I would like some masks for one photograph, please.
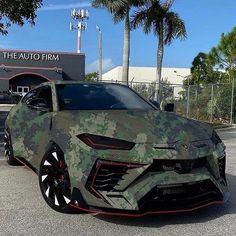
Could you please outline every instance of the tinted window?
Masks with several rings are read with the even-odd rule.
[[[41,88],[39,92],[38,97],[39,98],[41,98],[45,100],[47,104],[51,111],[52,109],[52,96],[51,87],[49,86],[45,86],[41,87]]]
[[[33,90],[26,94],[24,98],[23,97],[22,102],[26,104],[27,106],[32,99],[41,98],[45,100],[47,104],[51,111],[52,109],[52,94],[50,86],[44,86]]]
[[[23,97],[22,102],[27,104],[33,99],[37,98],[37,97],[39,90],[40,89],[36,89],[34,90],[33,90],[29,92]]]
[[[122,109],[120,110],[129,109],[140,109],[138,110],[154,109],[149,104],[129,88],[124,86],[119,85],[103,84],[61,84],[56,86],[57,88],[58,101],[60,110],[109,110]]]

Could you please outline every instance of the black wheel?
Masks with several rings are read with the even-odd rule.
[[[5,129],[4,141],[5,155],[6,160],[9,165],[18,166],[22,164],[15,158],[14,157],[12,145],[11,138],[10,130],[8,129],[9,128]]]
[[[73,209],[69,206],[71,199],[71,188],[70,179],[67,166],[64,159],[64,155],[62,151],[58,147],[54,146],[47,152],[42,160],[40,167],[39,174],[39,181],[40,189],[44,199],[51,208],[59,212],[64,213],[74,213]]]

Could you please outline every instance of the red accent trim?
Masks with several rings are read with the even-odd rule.
[[[93,177],[92,183],[90,187],[91,190],[100,198],[105,200],[103,196],[97,191],[95,190],[93,186],[94,186],[94,183],[99,170],[101,165],[101,164],[99,161],[98,166],[95,173],[94,178]]]
[[[66,52],[50,51],[36,51],[38,50],[34,51],[26,50],[14,49],[16,50],[12,49],[8,49],[4,50],[5,49],[0,49],[0,52],[17,52],[17,53],[21,52],[38,53],[56,54],[60,54],[64,55],[62,54],[71,55],[78,55],[78,53]],[[85,53],[80,53],[80,55],[85,55]]]
[[[100,144],[94,143],[89,137],[85,137],[92,147],[96,149],[96,147],[104,147],[114,149],[120,149],[118,148],[123,149],[123,147],[114,146],[110,145]],[[127,150],[129,150],[128,148]]]
[[[2,67],[6,68],[21,69],[25,69],[40,70],[51,70],[56,72],[56,70],[60,70],[60,71],[64,70],[62,68],[54,67],[33,67],[27,66],[29,67],[21,66],[8,66],[4,64],[2,64],[1,63],[0,68],[4,68]]]
[[[23,166],[31,172],[35,174],[36,176],[37,174],[28,166],[26,166],[28,165],[19,159],[20,158],[15,157],[14,158],[18,160],[16,161],[19,161],[22,165],[23,163]]]
[[[126,213],[110,212],[95,210],[86,209],[79,206],[73,205],[75,204],[70,204],[70,206],[81,211],[92,214],[96,214],[112,216],[116,216],[133,217],[142,217],[147,215],[156,214],[171,214],[189,212],[194,211],[208,206],[214,204],[222,204],[225,202],[223,201],[213,201],[213,202],[196,207],[188,209],[176,210],[158,211],[151,211],[143,213],[137,214],[139,213]]]
[[[148,215],[157,214],[171,214],[189,212],[194,211],[211,205],[216,204],[222,204],[225,202],[223,201],[214,201],[207,204],[201,205],[201,206],[188,209],[176,210],[158,211],[151,211],[143,213],[137,214],[139,213],[132,213],[134,214],[128,213],[109,212],[108,212],[96,210],[92,210],[80,207],[73,204],[70,204],[70,206],[81,211],[91,214],[96,214],[112,216],[132,217],[134,218],[141,217]],[[36,175],[37,175],[34,171],[18,158],[16,157],[14,157],[28,169]]]
[[[101,161],[99,162],[106,165],[121,166],[127,166],[128,168],[131,167],[131,168],[133,167],[137,167],[137,168],[142,166],[145,164],[131,164],[122,162],[108,161]]]
[[[94,183],[99,170],[101,166],[102,165],[119,166],[125,166],[129,168],[136,167],[138,168],[139,167],[144,165],[140,164],[131,164],[119,162],[105,161],[98,161],[98,165],[96,169],[96,171],[91,184],[90,189],[100,198],[104,199],[104,198],[94,187]]]
[[[10,80],[22,75],[35,75],[43,78],[47,80],[48,81],[52,81],[50,79],[45,76],[42,75],[37,73],[31,72],[22,72],[24,73],[20,73],[13,76],[8,79]]]

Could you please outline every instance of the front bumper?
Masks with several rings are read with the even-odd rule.
[[[162,167],[166,170],[160,169],[160,166],[154,166],[132,165],[125,163],[120,163],[105,161],[97,162],[94,166],[95,169],[91,173],[86,185],[86,191],[89,195],[93,195],[93,199],[88,198],[81,192],[79,198],[77,197],[79,189],[75,190],[72,199],[71,206],[78,209],[91,213],[107,214],[111,215],[142,216],[148,214],[170,213],[191,211],[216,203],[222,203],[228,200],[229,195],[224,173],[226,172],[220,165],[217,171],[211,171],[210,167],[204,159],[199,159],[191,165],[191,171],[188,164],[184,160],[184,165],[177,163],[178,169],[172,170],[173,166],[165,162]],[[180,168],[182,166],[185,168]]]
[[[159,209],[159,210],[153,206],[152,209],[139,210],[135,211],[127,210],[114,209],[106,208],[99,208],[87,205],[83,198],[81,198],[81,193],[78,189],[74,189],[72,199],[70,206],[74,209],[80,212],[88,213],[89,214],[113,216],[135,217],[142,217],[147,215],[162,214],[171,214],[188,212],[195,211],[202,208],[215,204],[222,204],[227,201],[229,197],[229,193],[225,193],[225,194],[222,198],[222,200],[217,200],[209,199],[209,202],[205,201],[205,203],[201,202],[200,202],[194,206],[185,206],[182,208],[178,207],[178,209],[171,209],[168,207],[169,209]],[[73,200],[73,199],[77,199],[78,200]]]

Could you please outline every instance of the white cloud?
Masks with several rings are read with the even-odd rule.
[[[115,67],[115,66],[111,58],[107,58],[103,59],[103,73],[104,73],[110,70]],[[86,71],[87,73],[94,72],[98,71],[98,60],[97,60],[93,62],[87,66]]]
[[[81,3],[67,4],[53,4],[45,6],[43,6],[43,7],[38,10],[40,11],[49,11],[64,10],[76,8],[86,7],[90,7],[91,5],[91,3],[90,3],[86,1]]]

